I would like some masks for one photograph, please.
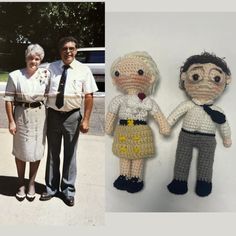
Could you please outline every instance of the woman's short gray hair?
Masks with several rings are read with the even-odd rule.
[[[27,48],[25,52],[25,58],[27,58],[32,55],[36,55],[39,56],[41,61],[43,60],[45,53],[44,54],[44,49],[38,44],[30,44]]]

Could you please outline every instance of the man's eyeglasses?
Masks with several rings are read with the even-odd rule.
[[[62,50],[64,52],[68,52],[66,51],[72,52],[76,50],[76,48],[74,47],[63,47]]]

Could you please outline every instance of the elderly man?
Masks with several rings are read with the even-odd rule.
[[[77,40],[73,37],[64,37],[59,42],[59,48],[61,59],[50,64],[49,69],[51,73],[51,79],[47,103],[48,109],[48,122],[47,126],[48,152],[45,181],[46,179],[46,192],[41,195],[40,200],[44,201],[49,200],[61,190],[63,198],[62,198],[66,205],[71,206],[75,205],[74,204],[76,170],[76,154],[79,131],[86,133],[89,129],[89,121],[93,103],[93,93],[98,90],[93,76],[90,70],[87,66],[82,64],[75,59],[78,45]],[[60,155],[62,138],[63,138],[64,158],[62,173],[60,176]],[[83,94],[84,96],[84,117],[81,116],[80,110]]]
[[[179,136],[174,172],[174,180],[168,185],[168,189],[171,193],[178,194],[185,194],[188,190],[187,182],[192,156],[193,147],[196,147],[199,151],[197,167],[197,173],[196,194],[203,197],[209,195],[212,190],[212,178],[214,155],[216,144],[215,133],[217,128],[219,128],[223,141],[225,147],[231,147],[231,132],[226,118],[221,109],[213,104],[214,100],[220,96],[224,91],[226,86],[230,83],[231,77],[231,73],[224,60],[214,55],[205,52],[202,54],[189,57],[181,68],[180,79],[180,84],[189,96],[191,100],[182,103],[172,112],[168,118],[168,121],[172,127],[181,116],[185,115],[184,118],[182,129]]]

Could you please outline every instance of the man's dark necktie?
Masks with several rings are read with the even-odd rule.
[[[213,110],[209,107],[212,105],[208,105],[204,104],[203,106],[202,104],[204,111],[205,109],[205,111],[211,118],[215,123],[222,124],[226,122],[226,119],[224,114],[218,111],[214,110]]]
[[[64,93],[66,80],[67,74],[67,69],[71,66],[67,65],[64,65],[63,67],[64,69],[62,73],[62,74],[59,85],[58,89],[58,93],[56,99],[56,105],[58,108],[59,110],[64,104]]]

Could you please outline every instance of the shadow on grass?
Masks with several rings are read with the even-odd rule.
[[[18,184],[18,178],[10,176],[0,176],[0,195],[11,196],[15,196],[16,192],[17,192]],[[40,194],[45,191],[45,185],[41,184],[42,183],[35,182],[35,189],[37,194]],[[28,186],[29,179],[25,179],[25,185]]]

